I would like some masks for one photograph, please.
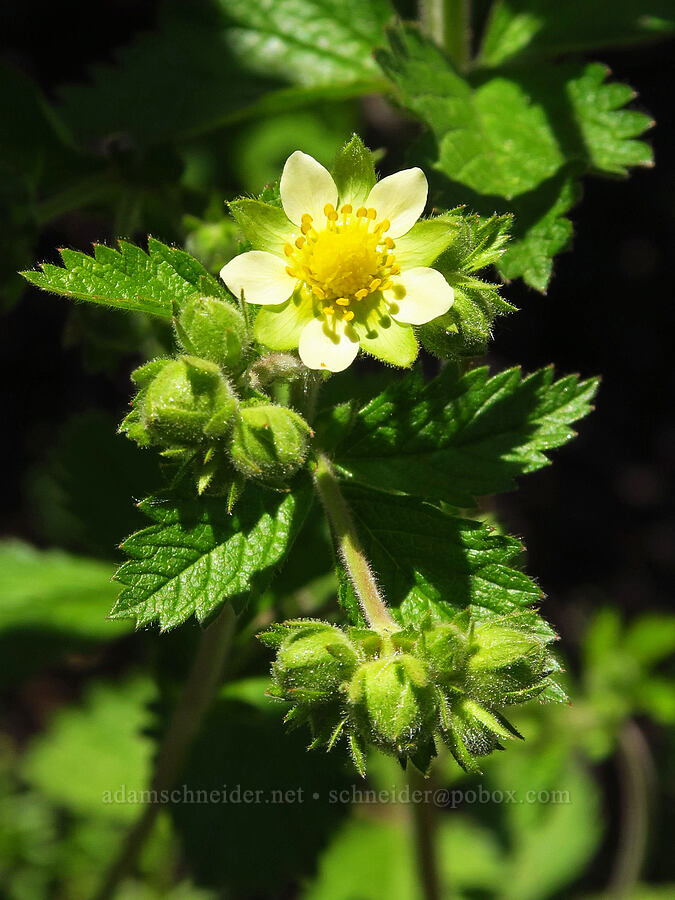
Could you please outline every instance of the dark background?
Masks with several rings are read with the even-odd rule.
[[[591,610],[611,602],[629,615],[669,606],[675,559],[675,517],[672,472],[675,459],[674,372],[671,348],[674,320],[671,261],[675,246],[675,175],[671,162],[675,123],[672,87],[675,63],[671,44],[597,54],[618,80],[631,84],[639,94],[636,106],[649,112],[658,124],[648,137],[654,148],[656,169],[636,171],[627,181],[586,179],[583,201],[571,212],[576,232],[572,251],[560,256],[546,297],[515,283],[504,294],[521,312],[498,322],[490,360],[498,367],[520,363],[526,372],[553,361],[559,373],[601,374],[603,379],[595,414],[581,424],[579,438],[555,454],[555,465],[522,481],[520,489],[498,502],[511,530],[522,535],[528,548],[529,564],[549,596],[543,611],[558,627],[570,654]],[[119,419],[128,401],[130,359],[110,376],[86,371],[79,347],[63,350],[62,339],[69,303],[29,289],[4,320],[0,340],[5,485],[1,531],[38,543],[45,542],[26,492],[27,474],[48,455],[61,423],[74,412],[103,408]],[[38,81],[52,99],[59,84],[84,79],[91,63],[113,60],[114,49],[155,22],[156,2],[68,3],[67,16],[60,5],[15,4],[5,3],[0,11],[2,54]],[[36,260],[54,259],[54,248],[64,244],[86,250],[107,225],[87,216],[76,222],[70,217],[42,232]],[[655,865],[668,865],[667,853],[654,853]],[[669,748],[657,745],[657,757],[663,765]]]

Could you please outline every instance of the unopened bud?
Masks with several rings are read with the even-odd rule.
[[[243,349],[246,344],[246,329],[243,316],[231,303],[209,297],[197,297],[189,300],[176,321],[176,331],[178,339],[186,352],[214,363],[223,368],[236,370],[241,367]]]
[[[283,483],[295,474],[307,457],[311,430],[303,418],[293,410],[273,404],[258,404],[242,408],[233,430],[229,448],[233,465],[245,476],[278,485]]]
[[[436,705],[434,689],[428,680],[424,665],[410,654],[398,654],[367,662],[358,668],[349,687],[349,698],[354,717],[363,733],[384,750],[399,754],[414,752],[432,736],[436,717]]]

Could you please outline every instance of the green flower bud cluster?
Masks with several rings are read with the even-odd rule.
[[[200,493],[207,489],[236,497],[247,477],[281,489],[304,463],[308,455],[311,429],[296,411],[273,402],[259,390],[261,360],[256,360],[251,374],[246,371],[248,350],[247,329],[242,315],[232,303],[210,297],[196,297],[186,304],[175,321],[175,333],[182,353],[176,357],[155,359],[132,372],[132,380],[138,388],[130,413],[119,429],[143,447],[155,447],[176,464],[181,475],[188,471],[195,480]]]
[[[503,708],[541,695],[551,684],[551,676],[560,669],[546,646],[553,638],[552,632],[534,628],[531,613],[524,617],[517,614],[476,622],[469,613],[461,613],[448,622],[437,622],[421,631],[409,629],[383,634],[363,627],[342,629],[319,620],[296,620],[274,625],[259,638],[276,651],[270,695],[293,704],[285,720],[294,725],[309,724],[314,738],[309,746],[331,749],[340,738],[346,738],[357,770],[365,775],[366,750],[370,745],[398,758],[404,766],[409,760],[425,774],[436,752],[436,738],[440,737],[461,767],[471,773],[481,772],[476,759],[502,747],[502,741],[520,736],[502,713]]]

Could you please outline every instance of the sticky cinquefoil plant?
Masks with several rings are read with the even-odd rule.
[[[536,610],[541,590],[520,568],[522,544],[467,516],[480,496],[512,488],[513,477],[545,465],[545,452],[571,438],[570,423],[587,413],[596,384],[567,376],[555,382],[549,368],[523,379],[516,369],[495,374],[465,365],[479,351],[477,309],[487,330],[497,315],[511,310],[482,270],[499,260],[505,246],[509,217],[481,218],[464,211],[441,211],[427,217],[428,179],[416,166],[377,181],[371,154],[356,135],[338,154],[331,173],[303,151],[290,154],[277,189],[266,189],[263,199],[235,199],[229,206],[241,236],[240,251],[222,266],[219,280],[187,253],[150,238],[147,254],[125,242],[118,251],[98,246],[93,258],[63,250],[64,268],[46,265],[28,279],[58,293],[155,315],[173,322],[174,347],[131,374],[137,392],[120,429],[146,452],[158,451],[165,461],[166,490],[140,504],[153,523],[123,543],[129,558],[115,575],[123,588],[112,615],[172,629],[194,616],[206,627],[203,653],[195,667],[199,696],[217,681],[229,611],[239,613],[269,586],[297,539],[301,554],[315,497],[328,518],[336,552],[342,622],[297,619],[274,624],[260,638],[275,653],[270,694],[286,706],[288,724],[310,726],[312,748],[346,747],[362,775],[371,750],[383,751],[426,773],[442,745],[467,772],[479,772],[479,760],[518,734],[504,712],[528,699],[563,700],[550,647],[555,635]],[[354,363],[360,351],[389,364],[392,377],[386,389],[365,400],[322,400],[325,382]],[[447,363],[429,380],[414,365],[421,345]]]

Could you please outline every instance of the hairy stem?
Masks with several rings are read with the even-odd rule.
[[[377,584],[369,563],[361,546],[350,510],[341,492],[338,480],[327,456],[320,454],[314,474],[314,480],[321,500],[331,525],[338,552],[347,570],[355,590],[365,617],[371,627],[382,632],[389,632],[398,628],[391,615]]]
[[[420,0],[420,9],[419,16],[422,27],[427,35],[446,51],[451,60],[459,70],[466,69],[470,60],[470,46],[471,40],[470,17],[470,0]]]
[[[427,799],[423,801],[410,803],[412,824],[414,834],[417,862],[422,896],[427,900],[440,900],[441,896],[448,897],[447,892],[442,892],[438,867],[436,843],[436,828],[435,809]],[[427,792],[429,786],[421,774],[409,766],[408,778],[411,791],[422,791],[424,796]]]
[[[610,883],[609,896],[621,899],[631,897],[639,880],[647,849],[648,837],[650,794],[653,781],[653,764],[648,745],[639,727],[629,720],[622,728],[619,738],[618,762],[620,770],[622,794],[621,830],[618,850]]]
[[[168,791],[172,788],[179,774],[190,746],[199,729],[217,690],[234,630],[235,614],[228,603],[215,620],[204,630],[189,676],[161,744],[150,789],[154,792]],[[163,806],[159,803],[148,803],[139,818],[127,834],[121,850],[108,871],[96,900],[112,900],[122,880],[133,871],[142,849],[152,830],[156,817]]]

